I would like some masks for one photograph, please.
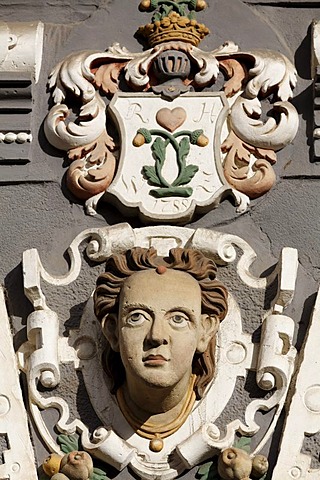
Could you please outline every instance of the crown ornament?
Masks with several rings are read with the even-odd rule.
[[[195,12],[205,9],[208,6],[204,0],[142,0],[139,6],[140,11],[155,12],[150,23],[142,27],[138,30],[138,34],[146,39],[151,47],[155,46],[162,43],[172,41],[181,41],[189,43],[197,47],[201,41],[206,35],[210,33],[208,28],[203,24],[197,22]]]

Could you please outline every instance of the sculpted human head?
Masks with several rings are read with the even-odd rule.
[[[214,375],[215,336],[220,322],[227,314],[227,292],[224,286],[216,280],[216,267],[213,261],[207,258],[199,251],[188,249],[172,249],[167,258],[159,257],[154,248],[147,249],[135,248],[123,254],[110,256],[106,265],[106,273],[99,276],[94,297],[95,312],[101,324],[108,343],[104,361],[107,372],[113,381],[113,394],[126,379],[142,381],[146,384],[161,388],[171,387],[184,379],[189,379],[192,372],[196,375],[195,388],[197,396],[201,398],[203,391]]]

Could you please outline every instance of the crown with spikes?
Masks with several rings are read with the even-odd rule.
[[[140,11],[155,11],[152,18],[152,22],[142,27],[138,30],[138,34],[146,38],[151,47],[167,41],[181,41],[189,43],[197,47],[201,40],[209,33],[209,29],[203,24],[197,23],[194,12],[202,10],[207,6],[206,2],[202,0],[142,0],[139,6]]]

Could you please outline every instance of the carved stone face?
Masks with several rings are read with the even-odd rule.
[[[153,270],[137,272],[126,279],[121,291],[118,319],[108,320],[105,333],[113,349],[120,352],[127,379],[132,381],[141,380],[150,386],[166,388],[175,386],[182,381],[189,380],[192,372],[192,363],[195,352],[203,353],[212,337],[216,333],[219,323],[215,316],[201,315],[201,292],[198,282],[188,273],[169,269],[160,274]]]

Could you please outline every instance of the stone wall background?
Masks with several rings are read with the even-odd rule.
[[[24,328],[31,306],[23,294],[21,259],[23,250],[37,248],[45,268],[53,274],[62,274],[68,269],[64,252],[77,234],[86,228],[103,226],[128,221],[134,227],[142,226],[139,221],[123,218],[113,206],[100,205],[97,217],[86,217],[82,206],[65,190],[63,179],[66,169],[63,154],[49,145],[44,137],[42,124],[48,110],[49,95],[46,91],[47,78],[53,66],[71,52],[87,49],[104,50],[116,41],[133,51],[139,51],[143,48],[133,36],[138,27],[149,20],[149,16],[138,11],[138,0],[8,0],[0,3],[0,21],[42,21],[45,25],[44,53],[40,79],[34,91],[33,122],[33,141],[30,165],[11,167],[0,164],[1,246],[0,277],[7,291],[9,310],[15,331],[21,331],[16,338],[17,345],[24,334]],[[227,199],[217,209],[195,220],[189,226],[210,228],[241,236],[261,255],[256,264],[256,271],[261,273],[276,263],[283,246],[298,248],[300,264],[296,297],[289,311],[299,327],[296,344],[299,348],[310,317],[320,277],[320,208],[319,204],[320,164],[313,162],[312,147],[313,113],[313,93],[311,73],[311,42],[310,27],[312,20],[320,17],[320,1],[300,1],[208,0],[209,9],[198,16],[209,27],[212,33],[201,45],[202,50],[213,49],[227,40],[233,40],[244,50],[264,48],[280,51],[294,61],[299,77],[293,102],[300,115],[300,128],[294,143],[279,153],[276,168],[278,179],[276,186],[265,196],[252,202],[250,211],[242,215],[236,214],[234,206]],[[79,305],[89,297],[93,287],[87,281],[81,280],[77,291],[59,290],[60,317],[67,321],[78,312],[71,312],[71,303]],[[317,462],[320,440],[307,444]],[[39,462],[46,452],[34,435]],[[193,478],[194,473],[189,473],[185,478]],[[123,473],[120,478],[126,478],[127,473]],[[275,446],[270,449],[275,454]]]

